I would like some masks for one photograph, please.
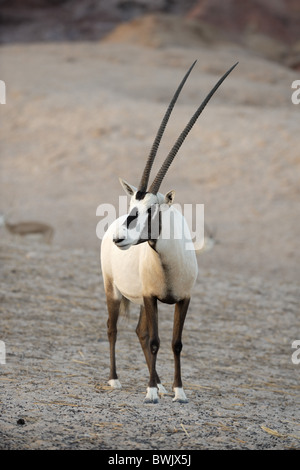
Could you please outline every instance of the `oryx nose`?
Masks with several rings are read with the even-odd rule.
[[[114,237],[113,240],[114,243],[117,244],[118,244],[125,240],[125,237],[120,238],[116,237]]]

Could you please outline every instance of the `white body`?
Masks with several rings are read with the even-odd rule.
[[[161,224],[164,229],[164,223],[172,224],[169,239],[164,239],[162,234],[156,242],[155,250],[146,242],[136,245],[132,245],[128,250],[121,250],[112,240],[119,225],[125,220],[127,216],[123,216],[116,220],[108,229],[102,241],[101,254],[101,261],[104,283],[109,280],[113,283],[115,299],[121,295],[134,303],[142,305],[144,296],[156,296],[159,300],[174,303],[189,296],[196,279],[198,270],[195,251],[191,249],[191,236],[185,219],[175,208],[170,206],[162,212]],[[171,298],[175,302],[170,302]]]

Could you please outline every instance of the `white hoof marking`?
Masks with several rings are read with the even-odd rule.
[[[183,388],[179,387],[176,387],[174,388],[175,396],[173,399],[173,402],[186,403],[188,403],[188,400],[186,396],[184,390],[183,392]]]
[[[121,389],[122,387],[120,381],[117,379],[112,379],[108,381],[108,383],[112,388],[117,389]]]
[[[166,394],[168,393],[164,386],[161,384],[159,384],[157,385],[158,389],[158,394],[161,395]]]
[[[145,399],[144,398],[144,403],[157,403],[159,402],[158,395],[157,391],[158,393],[157,387],[148,387],[147,389],[147,393]]]

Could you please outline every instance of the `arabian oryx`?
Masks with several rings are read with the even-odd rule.
[[[171,113],[182,88],[196,62],[195,61],[184,77],[172,99],[160,126],[148,158],[140,183],[137,188],[120,179],[121,184],[130,199],[129,213],[120,217],[111,224],[103,237],[101,249],[101,262],[108,312],[108,320],[107,324],[110,347],[110,370],[109,385],[113,388],[122,388],[116,372],[115,347],[117,332],[117,322],[120,310],[127,310],[130,301],[140,306],[140,316],[136,331],[144,353],[150,375],[145,403],[158,403],[158,395],[166,392],[156,371],[156,360],[159,346],[157,301],[175,305],[174,322],[172,344],[175,366],[173,389],[175,393],[174,401],[185,403],[187,399],[182,387],[180,357],[182,346],[181,340],[183,327],[191,296],[191,292],[197,276],[198,269],[195,251],[187,248],[189,241],[191,245],[191,236],[185,220],[181,213],[172,206],[174,199],[174,190],[170,191],[163,195],[159,191],[164,176],[186,137],[210,99],[221,84],[237,64],[233,66],[224,74],[201,104],[180,135],[162,165],[150,187],[147,189],[151,168],[161,139]],[[165,232],[169,236],[161,236]]]

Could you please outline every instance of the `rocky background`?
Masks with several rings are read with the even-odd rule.
[[[220,0],[156,0],[152,1],[142,0],[38,0],[0,0],[0,20],[1,28],[0,39],[2,43],[16,42],[97,40],[102,38],[119,24],[133,20],[148,14],[160,14],[175,15],[180,18],[193,21],[197,24],[203,25],[208,29],[212,29],[213,34],[238,42],[251,49],[277,59],[283,58],[290,67],[298,68],[300,63],[300,46],[299,41],[300,19],[300,9],[298,0],[246,0],[242,2],[235,0],[224,1]]]

